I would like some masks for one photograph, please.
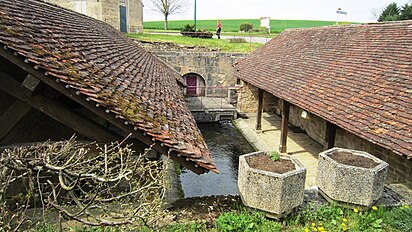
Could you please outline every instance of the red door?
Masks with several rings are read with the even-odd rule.
[[[187,96],[196,96],[197,94],[197,76],[193,75],[187,75],[186,78],[187,90],[186,92]]]

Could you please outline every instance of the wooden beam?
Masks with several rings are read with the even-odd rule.
[[[258,107],[257,111],[256,126],[255,130],[261,130],[262,128],[261,122],[262,118],[263,104],[263,90],[259,88],[258,91]]]
[[[333,148],[335,144],[336,133],[337,127],[336,125],[332,123],[327,121],[326,124],[326,130],[325,137],[324,150],[327,150]]]
[[[27,96],[24,90],[20,87],[20,83],[11,77],[4,73],[0,71],[0,89],[5,92],[13,96],[21,101],[25,102],[32,107],[37,110],[44,113],[50,117],[63,124],[71,128],[81,134],[86,136],[91,139],[100,142],[107,142],[119,140],[120,138],[113,135],[109,133],[107,129],[92,121],[80,116],[79,114],[70,110],[62,104],[55,100],[49,99],[40,95],[31,96]]]
[[[165,155],[170,154],[169,157],[179,163],[196,173],[199,174],[207,172],[204,168],[198,167],[194,162],[188,161],[183,157],[178,157],[176,152],[173,151],[169,153],[169,148],[161,146],[161,142],[154,142],[151,137],[145,135],[143,131],[137,129],[130,125],[127,125],[123,120],[115,118],[114,114],[109,114],[105,112],[105,110],[100,107],[96,107],[93,103],[87,101],[85,97],[77,95],[75,90],[71,89],[66,89],[63,85],[56,82],[56,79],[49,76],[46,76],[45,72],[35,68],[29,64],[24,62],[22,58],[14,55],[13,51],[0,48],[0,55],[6,59],[27,72],[40,80],[51,87],[55,89],[69,98],[75,101],[81,105],[102,118],[111,123],[115,126],[127,133],[132,133],[134,138],[136,138],[144,143],[148,146],[152,146],[152,148]]]
[[[30,111],[31,108],[32,107],[22,101],[16,100],[8,109],[7,111],[3,113],[0,117],[0,141],[2,141],[12,130],[25,115]]]
[[[288,127],[289,119],[290,103],[284,100],[283,101],[282,117],[281,128],[281,134],[279,150],[282,153],[286,153],[287,149],[287,141]]]

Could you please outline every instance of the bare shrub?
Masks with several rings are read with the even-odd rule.
[[[93,226],[130,225],[143,225],[156,228],[160,220],[164,215],[163,201],[167,182],[165,170],[160,161],[150,161],[144,158],[144,155],[136,155],[128,146],[117,143],[102,146],[76,143],[74,138],[63,142],[47,142],[32,146],[14,148],[3,151],[0,156],[0,228],[7,231],[32,228],[35,224],[45,222],[51,213],[59,214],[57,223],[62,229],[62,223],[71,220]]]

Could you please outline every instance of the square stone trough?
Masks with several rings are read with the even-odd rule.
[[[280,217],[292,211],[296,207],[302,204],[304,199],[304,193],[306,172],[306,168],[295,158],[285,155],[280,155],[281,159],[290,159],[295,165],[295,170],[282,174],[274,173],[256,169],[250,167],[246,160],[246,157],[263,154],[265,152],[255,152],[249,154],[243,155],[239,157],[238,183],[238,187],[243,204],[249,207],[258,209],[273,214],[270,216]]]
[[[372,206],[375,201],[379,199],[382,195],[389,165],[385,162],[366,152],[348,149],[335,148],[319,153],[317,175],[317,184],[321,193],[324,195],[326,199],[346,203],[364,206]],[[339,163],[329,156],[337,152],[346,152],[355,155],[362,156],[370,159],[379,164],[373,168],[366,168],[353,166]]]

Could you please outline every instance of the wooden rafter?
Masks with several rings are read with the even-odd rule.
[[[25,115],[30,111],[31,107],[31,106],[19,100],[16,100],[8,109],[7,111],[3,113],[0,117],[0,141],[2,141],[12,130]]]
[[[79,133],[99,142],[107,142],[119,140],[119,137],[115,136],[110,133],[104,128],[98,124],[89,120],[70,110],[62,104],[55,100],[49,99],[41,95],[28,96],[20,86],[20,83],[11,77],[4,73],[0,71],[0,89],[21,101],[26,103],[35,109],[44,113],[50,117],[63,124],[73,129]]]

